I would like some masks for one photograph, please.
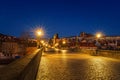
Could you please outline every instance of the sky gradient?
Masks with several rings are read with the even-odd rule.
[[[0,0],[0,33],[7,34],[7,35],[20,36],[23,31],[30,30],[40,25],[44,27],[48,36],[49,37],[53,36],[53,34],[57,33],[61,36],[72,36],[79,35],[80,32],[86,32],[94,34],[98,31],[100,31],[107,35],[120,35],[120,1],[118,0],[29,0],[31,1],[25,0]]]

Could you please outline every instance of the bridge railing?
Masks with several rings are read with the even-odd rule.
[[[37,73],[41,57],[42,53],[42,49],[37,49],[34,53],[27,55],[24,57],[15,61],[12,63],[8,65],[7,66],[0,69],[0,80],[35,80],[36,78]]]
[[[101,56],[115,58],[120,59],[120,51],[116,50],[102,50],[98,49],[100,50],[95,49],[91,50],[92,49],[81,49],[81,53],[89,54],[95,56]]]
[[[120,59],[120,51],[116,50],[98,50],[98,55],[107,57],[118,58]]]

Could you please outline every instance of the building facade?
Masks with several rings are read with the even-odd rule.
[[[60,45],[55,46],[61,48],[63,47],[74,48],[78,47],[76,48],[93,48],[97,49],[95,48],[106,49],[120,49],[120,36],[103,36],[99,38],[98,38],[94,35],[83,32],[79,35],[81,36],[73,36],[69,37],[55,38],[54,36],[53,41],[53,45],[58,44]]]

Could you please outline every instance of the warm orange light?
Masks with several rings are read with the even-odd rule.
[[[97,38],[100,38],[101,36],[101,34],[97,34]]]
[[[64,42],[63,40],[63,44],[66,44],[65,40]]]
[[[57,47],[59,44],[60,43],[56,43],[55,46]]]
[[[41,37],[44,35],[44,30],[41,28],[39,28],[35,30],[35,32],[36,36]]]
[[[41,41],[42,45],[44,42],[42,39]]]
[[[43,32],[39,31],[36,33],[40,36],[42,33]]]
[[[97,33],[96,36],[98,38],[102,37],[102,33]]]

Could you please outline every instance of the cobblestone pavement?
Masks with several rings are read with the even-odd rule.
[[[76,53],[44,53],[42,56],[36,80],[120,80],[120,60],[109,58],[102,57],[98,56],[92,56],[84,54]]]

